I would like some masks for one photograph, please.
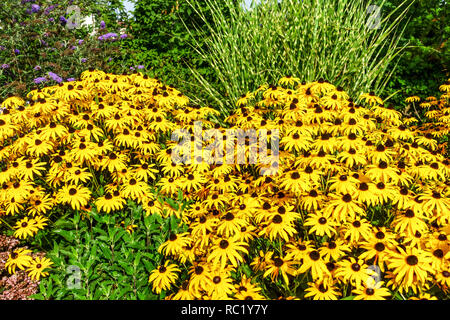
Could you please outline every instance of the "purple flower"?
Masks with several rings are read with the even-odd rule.
[[[113,41],[117,39],[118,35],[115,33],[108,33],[106,34],[105,34],[99,37],[98,39],[102,41],[105,40],[112,39]]]
[[[131,72],[132,71],[135,71],[135,68],[134,67],[130,67]]]
[[[61,83],[63,80],[60,76],[50,71],[49,73],[48,71],[48,74],[52,80],[56,81],[57,83]]]
[[[68,78],[65,80],[70,82],[72,81],[75,81],[75,78]]]
[[[38,4],[32,4],[31,7],[31,11],[32,13],[36,13],[40,11],[41,8],[40,7]]]
[[[78,48],[75,46],[71,46],[70,50],[71,49],[72,50],[76,50]]]
[[[14,49],[14,53],[17,55],[20,54],[20,50],[16,49]]]
[[[86,58],[82,58],[81,61],[83,63],[84,63],[88,60]]]
[[[47,46],[47,44],[44,40],[40,40],[40,43],[43,45]]]
[[[111,62],[113,60],[110,56],[110,58],[108,58],[108,62]]]
[[[85,40],[81,39],[78,41],[78,45],[81,45],[84,41]]]
[[[44,10],[44,14],[47,15],[53,10],[54,10],[55,6],[56,5],[51,5]]]
[[[7,49],[3,46],[0,46],[0,51],[6,50]]]
[[[102,20],[100,23],[100,29],[104,29],[106,27],[106,23]]]
[[[47,82],[48,79],[45,77],[38,77],[33,80],[35,84],[39,84],[45,82]]]
[[[54,22],[54,17],[53,19],[52,17],[47,20],[50,22]]]
[[[60,21],[64,26],[67,22],[67,20],[64,16],[60,16],[59,21],[60,19]]]
[[[38,65],[37,65],[33,68],[36,72],[37,71],[41,70],[41,67]]]
[[[143,65],[139,65],[138,64],[137,69],[143,69],[146,67]]]
[[[126,34],[122,34],[121,36],[120,34],[120,39],[124,39],[128,37],[128,35]]]
[[[10,67],[9,64],[2,64],[1,67],[3,69],[8,69]]]

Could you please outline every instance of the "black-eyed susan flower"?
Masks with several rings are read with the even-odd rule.
[[[156,269],[152,271],[149,277],[149,282],[152,283],[152,289],[155,293],[159,294],[164,290],[169,290],[174,282],[176,281],[178,277],[177,272],[181,271],[176,264],[171,264],[170,261],[166,261],[163,265],[161,265]]]
[[[327,280],[320,280],[308,283],[308,288],[305,289],[306,294],[303,296],[306,298],[311,298],[314,300],[337,300],[341,295],[337,286],[333,283]]]
[[[39,229],[34,219],[28,219],[28,217],[24,217],[24,218],[18,221],[17,222],[15,227],[16,231],[14,232],[14,236],[18,237],[20,239],[24,239],[28,237],[32,237]]]
[[[220,238],[216,240],[215,246],[213,245],[209,254],[207,258],[208,262],[210,262],[214,265],[219,265],[223,269],[229,260],[233,266],[237,267],[238,263],[243,260],[243,254],[248,254],[248,250],[245,247],[247,243],[237,241],[236,237],[227,239]]]
[[[10,274],[14,274],[17,267],[21,270],[25,270],[26,268],[30,266],[31,262],[33,261],[33,257],[31,255],[31,250],[23,248],[19,248],[10,253],[8,258],[5,264],[5,267]]]
[[[89,189],[85,187],[78,185],[66,185],[61,188],[57,194],[57,201],[60,203],[69,204],[73,209],[77,209],[79,210],[82,206],[86,205],[91,197],[91,193]]]
[[[296,273],[296,269],[291,266],[295,263],[288,256],[284,257],[277,256],[273,256],[273,252],[270,252],[270,259],[267,263],[265,273],[264,271],[263,277],[270,277],[272,281],[276,281],[277,277],[281,275],[286,285],[289,285],[289,275],[293,277]]]
[[[407,288],[414,284],[426,283],[430,273],[434,273],[431,267],[431,256],[427,251],[412,247],[408,247],[405,249],[398,248],[398,252],[393,252],[392,257],[389,262],[388,267],[393,270],[393,274],[395,275],[395,281],[400,282]]]
[[[354,289],[352,292],[355,296],[355,300],[387,300],[385,299],[391,296],[390,292],[387,288],[383,287],[384,282],[378,282],[376,286],[363,286],[359,288]]]
[[[31,261],[27,269],[26,270],[31,279],[36,280],[40,280],[41,277],[45,277],[48,276],[49,272],[44,270],[48,270],[53,263],[51,260],[45,257],[39,258],[41,257],[37,257]]]

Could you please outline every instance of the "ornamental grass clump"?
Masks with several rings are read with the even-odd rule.
[[[204,35],[197,38],[195,49],[199,55],[214,71],[217,78],[217,84],[212,82],[193,69],[203,95],[210,96],[221,112],[229,114],[234,108],[234,103],[243,92],[254,90],[259,84],[276,82],[283,75],[292,75],[307,81],[312,81],[322,78],[342,87],[351,94],[358,94],[372,90],[379,94],[388,81],[391,74],[395,68],[395,60],[404,48],[398,42],[403,31],[399,26],[412,2],[405,1],[393,11],[385,11],[383,0],[376,6],[366,1],[347,1],[275,0],[253,1],[250,8],[246,8],[243,1],[226,0],[225,11],[222,5],[214,1],[206,0],[208,17],[198,3],[188,1],[203,24],[197,26],[196,34]],[[394,14],[399,16],[390,23],[389,18]]]
[[[426,114],[432,119],[433,127],[414,126],[413,117],[405,118],[371,91],[356,97],[323,79],[309,82],[289,76],[282,77],[277,84],[260,86],[257,90],[249,91],[236,101],[236,112],[225,118],[222,125],[210,120],[219,113],[213,108],[195,106],[178,90],[140,73],[117,75],[97,70],[86,70],[79,80],[31,91],[25,99],[11,97],[2,102],[3,112],[0,116],[0,166],[0,212],[3,230],[10,229],[25,242],[44,230],[52,230],[52,224],[64,212],[68,215],[80,213],[85,217],[102,215],[127,217],[129,203],[135,202],[147,216],[176,219],[179,228],[171,228],[154,253],[157,261],[149,273],[135,276],[148,278],[152,290],[171,299],[387,299],[446,298],[450,282],[450,191],[449,187],[450,163],[441,151],[448,138],[450,105],[447,86],[440,87],[443,93]],[[194,153],[188,155],[192,162],[179,163],[173,156],[179,145],[169,134],[179,128],[194,132],[199,121],[204,129],[214,128],[221,131],[232,128],[255,129],[258,135],[264,132],[269,145],[276,140],[275,131],[279,132],[279,159],[271,175],[263,174],[266,163],[225,163],[194,161]],[[12,274],[17,268],[38,268],[30,259],[29,252],[19,252],[5,263]],[[204,148],[212,143],[224,149],[238,139],[228,137],[221,142],[214,139],[188,139],[189,145]],[[247,155],[256,143],[248,139],[243,147]]]

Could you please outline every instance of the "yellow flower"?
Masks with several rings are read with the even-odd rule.
[[[152,271],[149,277],[149,282],[152,283],[152,290],[158,294],[162,292],[161,291],[170,289],[172,284],[177,280],[178,276],[176,273],[181,271],[176,264],[170,264],[170,261],[166,261],[164,264],[160,266],[156,269]]]
[[[21,220],[17,221],[15,228],[17,230],[14,232],[14,236],[18,237],[20,239],[25,239],[30,236],[31,237],[39,230],[38,225],[37,225],[35,220],[33,219],[28,219],[28,217],[25,217]]]
[[[31,261],[29,266],[26,271],[27,271],[30,278],[34,280],[38,280],[42,277],[46,277],[49,273],[43,270],[50,268],[50,266],[54,263],[49,259],[44,257],[42,258],[37,257],[37,258]]]

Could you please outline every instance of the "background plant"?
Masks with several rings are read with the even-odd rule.
[[[202,88],[190,70],[193,69],[212,84],[216,82],[215,70],[194,50],[194,45],[204,46],[205,30],[195,30],[194,26],[203,23],[202,18],[210,23],[213,18],[205,0],[196,1],[196,9],[203,13],[201,17],[195,14],[193,9],[186,0],[136,0],[130,30],[133,35],[133,39],[126,42],[126,48],[132,49],[136,54],[129,56],[129,65],[139,64],[148,68],[150,76],[160,78],[164,83],[172,85],[189,95],[193,93],[199,94],[204,101],[212,102],[208,95],[198,91]],[[215,2],[217,6],[223,12],[224,16],[229,17],[223,0]]]
[[[370,28],[371,15],[368,11],[368,4],[364,1],[301,1],[288,0],[279,2],[270,0],[261,2],[249,10],[228,0],[224,1],[230,13],[229,20],[216,2],[206,0],[213,21],[208,21],[195,2],[189,2],[200,17],[203,25],[197,25],[196,31],[205,30],[206,37],[196,42],[198,55],[205,59],[214,71],[220,85],[218,89],[199,73],[194,71],[203,91],[207,92],[222,111],[228,112],[241,94],[254,89],[261,83],[272,83],[284,75],[292,75],[307,81],[323,78],[353,93],[369,91],[381,92],[392,70],[386,70],[389,63],[394,60],[400,51],[397,40],[402,31],[398,27],[406,12],[410,1],[406,1],[392,11],[386,11],[381,21],[380,29]],[[398,16],[392,21],[388,21],[395,11]]]
[[[160,295],[154,294],[148,284],[148,275],[160,262],[162,257],[157,251],[160,244],[167,240],[171,231],[178,232],[180,220],[173,216],[164,219],[159,215],[146,215],[141,206],[130,200],[126,210],[110,215],[99,214],[93,210],[88,216],[73,212],[62,217],[53,224],[54,229],[36,238],[36,243],[44,237],[51,238],[53,242],[47,255],[55,264],[52,269],[50,276],[41,280],[39,293],[32,297],[36,299],[75,299],[79,300],[120,299],[160,299],[165,297],[165,291]]]
[[[434,0],[421,0],[413,2],[405,17],[399,24],[404,28],[404,32],[400,40],[400,44],[407,46],[404,51],[391,78],[386,87],[385,94],[387,96],[396,93],[392,98],[392,103],[402,109],[406,106],[403,96],[419,95],[425,98],[431,95],[437,97],[439,96],[438,86],[435,84],[444,82],[449,76],[450,55],[450,45],[448,41],[450,34],[450,7],[448,1]],[[391,0],[385,2],[385,6],[389,11],[398,6],[402,2],[399,0]],[[394,14],[389,20],[392,21],[398,14]]]
[[[111,64],[112,58],[119,60],[123,50],[120,50],[120,36],[118,20],[122,18],[120,12],[121,1],[112,1],[110,6],[102,6],[102,2],[64,0],[57,3],[47,0],[34,1],[22,0],[8,0],[1,3],[0,10],[0,96],[5,97],[10,94],[22,95],[34,87],[41,86],[47,82],[55,83],[78,77],[82,71],[91,67],[118,72],[125,70],[125,66],[119,63]],[[92,14],[97,24],[78,28],[69,28],[67,24],[76,21],[75,16],[70,16],[66,9],[71,5],[78,5],[82,19]],[[110,34],[108,40],[99,40],[98,36]],[[101,20],[105,21],[105,26],[100,26]],[[110,35],[116,33],[115,38]]]

